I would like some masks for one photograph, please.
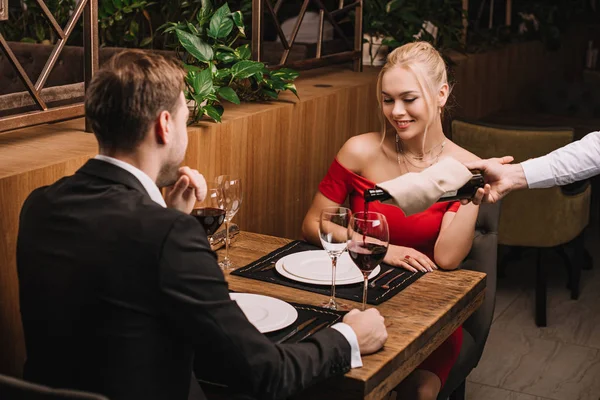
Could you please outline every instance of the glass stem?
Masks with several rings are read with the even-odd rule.
[[[230,221],[228,220],[226,220],[226,226],[225,243],[226,251],[224,260],[226,263],[229,259],[228,255],[229,241],[230,241],[229,236],[229,229]]]
[[[366,307],[367,292],[368,284],[368,275],[365,274],[364,277],[363,299],[362,302],[362,311],[365,311]]]
[[[335,302],[335,286],[336,270],[337,260],[337,256],[333,256],[335,257],[332,257],[332,281],[331,296],[331,300],[334,304]]]

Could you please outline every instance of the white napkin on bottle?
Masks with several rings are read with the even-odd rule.
[[[424,211],[441,198],[445,193],[457,190],[469,181],[473,175],[463,164],[451,157],[445,157],[435,164],[418,173],[409,172],[394,179],[377,184],[377,186],[388,192],[393,198],[384,202],[385,203],[395,205],[402,209],[406,216]]]

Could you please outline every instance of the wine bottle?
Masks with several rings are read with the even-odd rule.
[[[473,175],[471,179],[467,183],[457,190],[446,192],[436,201],[439,202],[455,201],[465,199],[472,199],[478,188],[483,188],[485,183],[483,177],[479,171],[472,171]],[[364,195],[365,203],[376,201],[385,201],[391,199],[392,197],[386,190],[376,186],[374,188],[365,190]]]

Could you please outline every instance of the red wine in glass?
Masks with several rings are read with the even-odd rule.
[[[365,310],[366,306],[368,279],[369,275],[384,259],[387,253],[389,242],[389,229],[385,216],[379,213],[373,212],[357,212],[352,216],[348,231],[348,240],[347,249],[350,256],[353,261],[363,274],[364,281],[362,309]]]
[[[205,230],[207,235],[211,235],[215,233],[217,229],[221,226],[225,219],[225,210],[217,208],[207,207],[203,208],[199,208],[192,211],[191,215],[197,218]]]
[[[348,251],[350,256],[353,261],[362,272],[368,276],[383,260],[387,252],[387,247],[376,243],[369,243],[351,242],[348,247]]]

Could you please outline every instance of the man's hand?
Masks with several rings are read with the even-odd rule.
[[[376,308],[371,308],[365,311],[361,311],[354,309],[347,313],[343,318],[343,322],[350,326],[356,334],[361,354],[370,354],[375,352],[382,348],[388,337],[387,330],[384,323],[384,319]]]
[[[510,164],[514,159],[510,156],[506,156],[501,158],[495,158],[467,163],[464,165],[471,170],[480,170],[484,177],[486,183],[485,187],[479,189],[472,200],[474,204],[478,205],[482,203],[496,203],[511,191],[519,189],[526,188],[527,184],[523,170],[520,164]]]
[[[186,166],[179,169],[179,177],[174,185],[167,187],[166,192],[165,201],[168,207],[177,209],[188,214],[192,211],[196,201],[202,201],[206,197],[207,191],[207,186],[205,178],[196,170],[194,170]]]

